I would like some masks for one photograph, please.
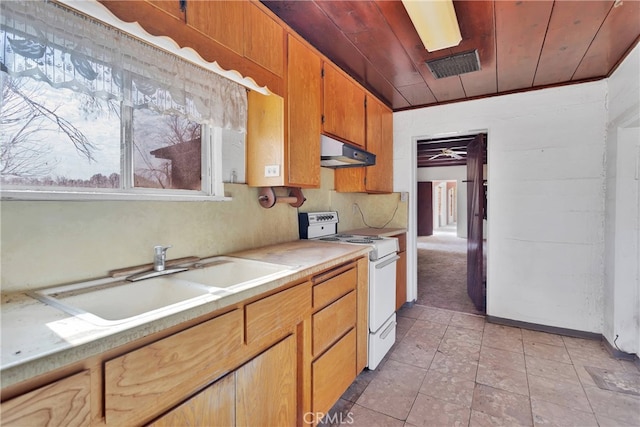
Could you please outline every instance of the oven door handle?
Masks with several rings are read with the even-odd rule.
[[[375,269],[381,269],[396,261],[400,259],[400,256],[397,255],[393,256],[393,257],[383,261],[378,264],[375,264]]]
[[[391,332],[395,327],[397,324],[397,322],[393,321],[395,322],[390,323],[387,328],[383,331],[381,335],[381,339],[385,339]]]

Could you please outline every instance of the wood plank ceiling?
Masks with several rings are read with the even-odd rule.
[[[640,34],[640,1],[623,0],[543,1],[496,1],[455,0],[454,4],[463,40],[457,47],[431,52],[426,51],[400,1],[376,0],[341,1],[329,0],[261,0],[265,5],[320,51],[396,111],[544,87],[600,79],[608,76],[638,41]],[[424,61],[477,49],[481,64],[480,71],[435,80]]]

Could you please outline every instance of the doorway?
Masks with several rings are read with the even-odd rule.
[[[486,283],[484,256],[484,233],[479,236],[479,246],[478,241],[477,228],[470,231],[476,235],[475,246],[467,240],[469,229],[467,209],[473,205],[477,211],[478,195],[471,204],[468,189],[474,188],[468,175],[467,158],[467,146],[476,138],[485,139],[486,133],[454,137],[418,140],[417,199],[417,222],[418,234],[416,242],[417,262],[417,304],[476,314],[484,313],[484,287]],[[486,143],[475,164],[481,174],[476,182],[476,191],[478,182],[483,192],[486,188],[484,177],[486,170]],[[471,213],[471,218],[475,220],[474,227],[478,227],[480,221],[480,231],[486,222],[481,219],[486,212],[483,208],[484,194],[481,194],[480,212]],[[481,275],[480,295],[475,288],[469,288],[468,277],[477,275],[479,271]],[[475,252],[469,249],[475,247]]]

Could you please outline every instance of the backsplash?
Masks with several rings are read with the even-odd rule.
[[[105,276],[110,270],[153,262],[153,245],[173,245],[166,258],[171,259],[193,255],[202,257],[216,255],[298,239],[297,210],[284,203],[278,203],[270,209],[263,209],[258,202],[258,189],[241,184],[225,184],[225,193],[234,199],[228,202],[122,202],[118,201],[50,202],[3,201],[1,205],[1,290],[5,292],[33,289]],[[366,222],[372,226],[382,226],[395,214],[388,227],[407,227],[407,203],[399,202],[400,194],[374,195],[333,192],[333,170],[322,168],[322,188],[302,191],[307,199],[299,211],[337,210],[340,218],[339,230],[365,227],[359,212],[353,213],[353,203],[357,203],[363,211]]]

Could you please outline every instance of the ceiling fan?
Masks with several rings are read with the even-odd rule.
[[[442,156],[445,156],[450,157],[456,159],[463,159],[463,155],[466,155],[466,151],[455,151],[449,148],[443,148],[440,153],[437,154],[429,158],[429,160],[432,160]]]

